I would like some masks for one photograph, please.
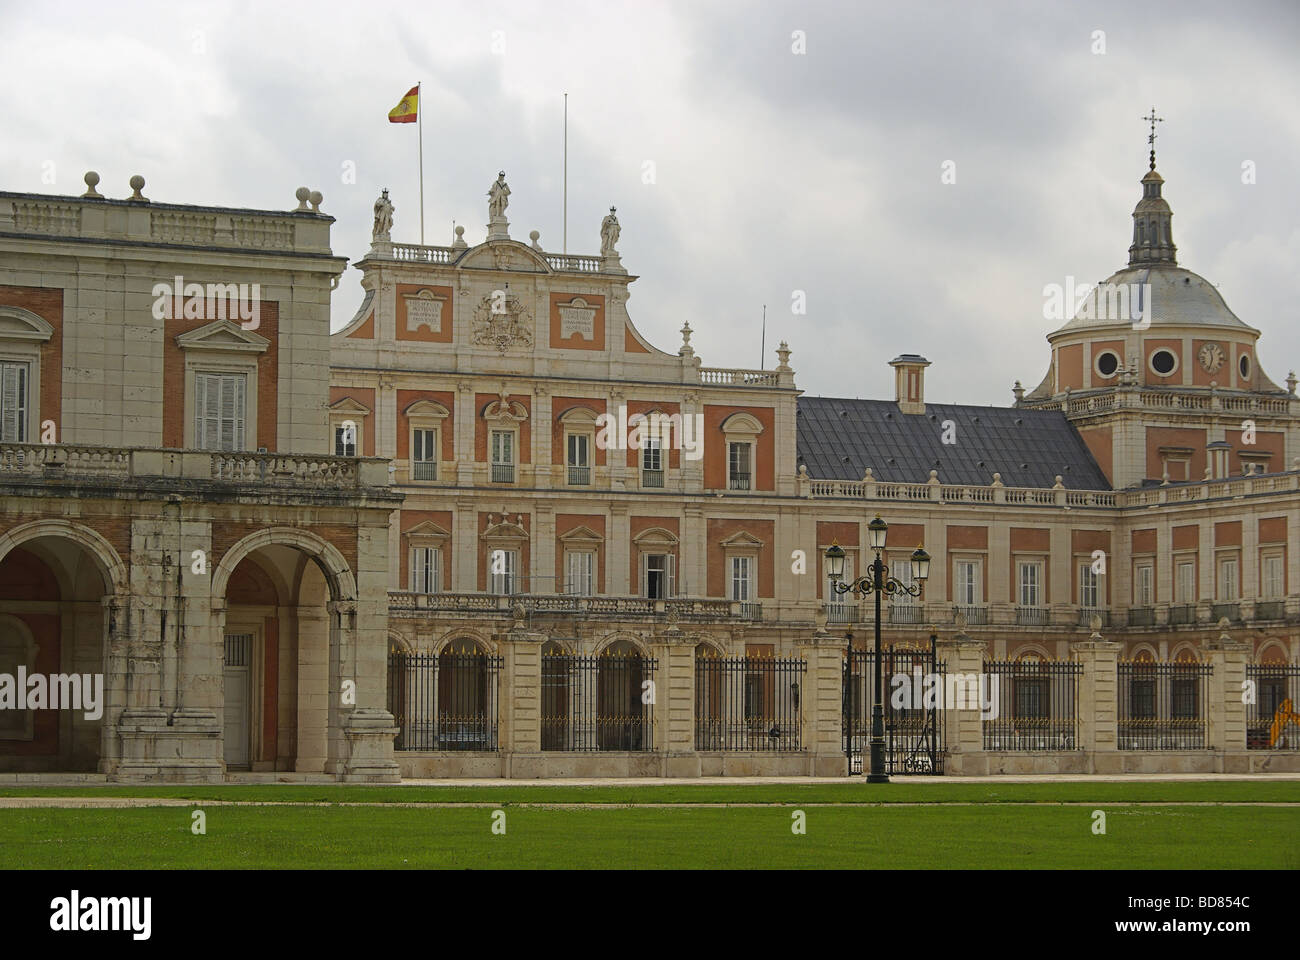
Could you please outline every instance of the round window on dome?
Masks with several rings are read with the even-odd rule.
[[[1175,372],[1178,366],[1177,358],[1174,353],[1166,349],[1154,351],[1149,360],[1151,370],[1159,376],[1168,376]]]
[[[1251,378],[1251,361],[1249,355],[1244,354],[1239,357],[1239,371],[1240,379],[1247,381]]]
[[[1098,354],[1095,361],[1095,369],[1098,375],[1104,379],[1109,379],[1115,375],[1119,367],[1119,357],[1115,352],[1107,350]]]

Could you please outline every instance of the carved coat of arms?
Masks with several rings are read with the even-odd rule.
[[[521,298],[508,290],[497,290],[490,293],[481,300],[475,310],[473,321],[474,325],[472,342],[477,345],[494,346],[503,355],[512,347],[528,348],[533,345],[533,317]]]

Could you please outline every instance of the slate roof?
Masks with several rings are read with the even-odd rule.
[[[1078,432],[1060,411],[926,403],[925,415],[904,415],[894,401],[844,399],[802,396],[798,398],[797,435],[798,463],[805,464],[812,479],[861,480],[867,466],[880,481],[926,483],[931,469],[936,469],[941,483],[988,485],[997,471],[1006,487],[1052,487],[1058,474],[1068,489],[1112,489]],[[942,444],[944,420],[954,421],[956,444]]]

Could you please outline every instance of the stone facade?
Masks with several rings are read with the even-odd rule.
[[[0,734],[0,770],[102,770],[117,778],[213,780],[232,769],[299,771],[367,781],[416,776],[838,775],[844,772],[843,664],[847,643],[863,648],[875,625],[873,604],[831,595],[821,556],[836,541],[859,576],[871,561],[866,525],[877,512],[891,524],[885,560],[901,576],[918,542],[935,558],[921,597],[883,607],[885,645],[921,649],[935,633],[949,670],[979,673],[985,660],[1032,658],[1080,663],[1078,747],[1066,754],[1010,755],[985,751],[978,712],[943,711],[950,773],[1286,768],[1299,755],[1247,749],[1239,686],[1249,663],[1299,664],[1300,399],[1266,380],[1254,354],[1259,337],[1175,267],[1172,242],[1138,244],[1133,268],[1163,275],[1176,308],[1140,330],[1071,322],[1053,334],[1050,374],[1017,407],[1060,410],[1084,439],[1110,487],[1020,486],[992,471],[984,483],[947,483],[938,469],[902,482],[810,476],[797,462],[800,390],[784,343],[773,370],[703,367],[686,322],[676,352],[657,349],[634,327],[614,210],[600,226],[600,255],[562,255],[511,239],[500,192],[483,243],[415,247],[379,231],[358,267],[364,300],[352,322],[330,337],[327,303],[345,263],[332,255],[319,196],[303,189],[291,213],[174,206],[146,201],[0,194],[0,364],[27,390],[0,443],[0,659],[0,669],[103,672],[108,693],[102,719],[42,711]],[[1206,749],[1185,755],[1119,748],[1117,663],[1135,658],[1208,664]],[[743,658],[726,709],[742,713],[750,747],[721,749],[698,732],[720,693],[699,680],[697,657]],[[927,423],[924,357],[896,359],[897,417]],[[256,319],[219,317],[207,284],[258,284]],[[779,701],[787,711],[789,750],[752,742],[756,722]],[[204,284],[198,300],[158,311],[157,283]],[[671,424],[658,451],[628,440],[641,416]],[[596,748],[569,742],[583,709],[595,717]],[[640,662],[621,693],[609,687],[619,656]],[[600,733],[610,716],[627,733],[637,711],[636,743]],[[799,661],[797,681],[753,665]],[[1175,353],[1171,375],[1153,366],[1158,349]],[[1255,443],[1233,442],[1252,418]]]

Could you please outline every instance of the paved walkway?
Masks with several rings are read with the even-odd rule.
[[[628,778],[558,778],[536,779],[472,778],[406,779],[399,784],[377,785],[349,784],[345,786],[504,787],[631,787],[708,785],[725,786],[859,784],[868,787],[863,777],[814,778],[810,777],[733,777],[670,778],[652,777]],[[1049,774],[972,776],[893,776],[893,782],[937,786],[964,783],[1070,783],[1209,782],[1242,781],[1265,782],[1300,782],[1300,773],[1216,774],[1212,772],[1115,775]],[[103,774],[13,774],[0,774],[0,790],[10,787],[129,786],[214,786],[209,784],[111,784]],[[228,774],[225,783],[263,785],[286,784],[307,785],[341,785],[334,778],[321,774],[304,774],[284,772]]]

